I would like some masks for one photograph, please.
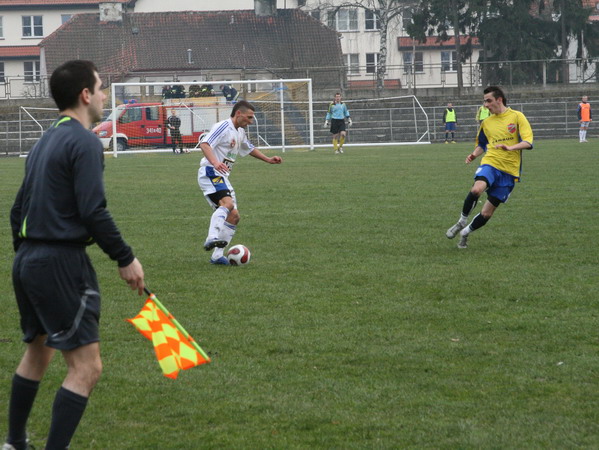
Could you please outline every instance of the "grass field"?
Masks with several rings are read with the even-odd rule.
[[[536,142],[535,150],[525,154],[523,181],[487,226],[471,235],[469,249],[459,250],[443,233],[457,220],[475,168],[462,163],[471,145],[439,145],[387,148],[348,148],[341,157],[326,151],[284,153],[282,166],[271,166],[248,157],[238,162],[232,176],[242,217],[234,243],[245,243],[254,253],[249,267],[212,267],[202,246],[211,212],[195,183],[199,155],[138,155],[107,158],[105,175],[109,208],[144,266],[148,285],[212,357],[213,363],[182,372],[176,382],[162,377],[150,344],[123,319],[137,314],[145,300],[132,293],[118,277],[115,265],[96,247],[89,249],[103,289],[102,344],[104,372],[72,444],[72,449],[329,448],[599,448],[599,402],[598,201],[599,142],[581,145],[574,140]],[[13,257],[7,215],[21,178],[24,159],[0,159],[1,184],[0,271],[0,436],[5,433],[7,401],[11,376],[23,350],[10,278]],[[66,371],[58,357],[42,385],[28,428],[34,444],[42,446],[47,432],[52,398]]]

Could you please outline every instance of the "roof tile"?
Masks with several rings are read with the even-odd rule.
[[[39,57],[40,53],[40,48],[37,46],[2,46],[0,49],[0,58],[15,58],[35,56]]]
[[[310,16],[298,10],[278,10],[276,17],[256,16],[253,10],[233,10],[235,11],[137,13],[123,14],[123,22],[100,22],[98,14],[79,14],[42,41],[40,45],[44,48],[49,73],[67,58],[84,58],[93,60],[103,73],[128,73],[134,71],[147,71],[221,69],[259,69],[342,66],[341,48],[337,33]],[[193,64],[188,63],[188,49],[191,49]]]
[[[4,6],[19,7],[25,6],[29,7],[34,6],[58,6],[62,5],[66,6],[81,5],[98,5],[107,0],[0,0],[0,7]],[[112,0],[112,2],[122,3],[126,4],[131,2],[131,0]]]

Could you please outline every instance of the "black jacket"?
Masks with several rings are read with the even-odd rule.
[[[96,242],[111,259],[118,261],[119,266],[123,267],[131,263],[134,258],[133,252],[123,239],[107,208],[103,180],[104,163],[102,146],[97,137],[73,118],[61,116],[34,146],[27,158],[24,178],[11,211],[10,219],[15,252],[24,239],[68,245],[89,245]]]

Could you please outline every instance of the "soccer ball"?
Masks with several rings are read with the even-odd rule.
[[[246,246],[240,244],[234,246],[230,248],[227,254],[227,258],[230,264],[239,266],[248,264],[250,260],[251,254],[249,250]]]

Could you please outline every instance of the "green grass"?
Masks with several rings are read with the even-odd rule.
[[[89,249],[103,289],[102,348],[105,369],[71,447],[76,449],[319,448],[599,448],[598,214],[597,175],[599,168],[599,142],[582,146],[574,140],[537,141],[535,150],[525,154],[523,182],[517,185],[507,205],[501,206],[487,226],[472,235],[466,251],[444,237],[445,230],[457,220],[475,168],[462,163],[471,145],[439,145],[386,148],[348,148],[341,158],[327,151],[285,153],[283,166],[270,166],[248,157],[239,161],[232,176],[242,218],[234,241],[252,249],[252,263],[244,268],[213,267],[202,249],[211,212],[196,184],[198,155],[141,155],[107,158],[105,175],[109,208],[143,264],[149,286],[207,352],[213,355],[213,363],[182,372],[176,382],[162,377],[150,344],[123,319],[136,315],[143,302],[118,277],[115,265],[96,247]],[[12,253],[7,215],[23,172],[23,159],[0,159],[2,226],[0,230],[0,363],[0,411],[6,411],[10,380],[23,350],[10,278]],[[42,445],[48,430],[51,400],[66,371],[57,357],[43,383],[28,426],[34,444]],[[0,433],[7,428],[4,412],[0,417]]]

